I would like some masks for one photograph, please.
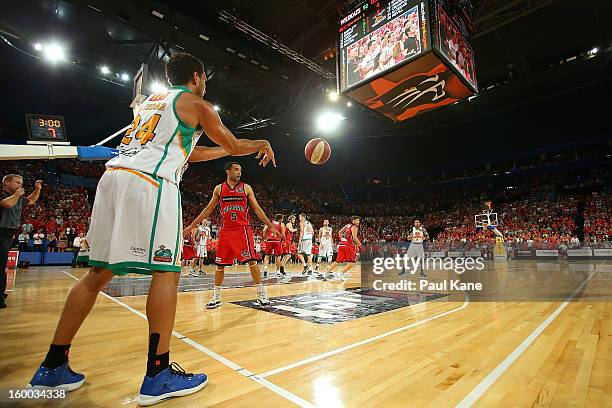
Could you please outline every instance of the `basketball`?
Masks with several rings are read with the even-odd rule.
[[[319,165],[323,164],[329,160],[331,152],[331,148],[328,142],[320,138],[316,138],[310,140],[305,147],[305,157],[310,163],[315,165]]]

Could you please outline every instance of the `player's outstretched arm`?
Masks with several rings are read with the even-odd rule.
[[[211,215],[215,208],[218,204],[221,191],[221,185],[217,185],[213,191],[213,195],[208,205],[204,209],[192,222],[188,227],[184,229],[183,234],[185,235],[189,233],[192,229],[197,227],[200,222]]]
[[[274,227],[263,210],[259,205],[255,197],[252,187],[248,184],[245,183],[244,186],[248,201],[249,205],[253,210],[256,215],[260,221],[264,223],[267,228],[272,231],[273,234],[281,237],[281,233]]]
[[[212,147],[196,146],[188,159],[189,162],[200,162],[209,161],[228,156],[229,154],[224,148],[220,147]]]
[[[260,165],[265,166],[271,161],[276,167],[275,156],[270,144],[267,140],[255,140],[237,139],[227,127],[222,123],[220,118],[210,102],[204,100],[191,94],[188,98],[193,98],[193,105],[196,111],[198,123],[210,139],[225,150],[229,155],[236,156],[242,156],[257,153],[257,158],[261,158]]]

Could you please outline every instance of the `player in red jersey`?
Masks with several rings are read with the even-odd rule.
[[[257,217],[269,228],[273,230],[273,234],[280,237],[280,233],[275,228],[257,202],[252,187],[241,181],[241,165],[236,162],[230,162],[225,167],[227,177],[225,182],[216,186],[209,204],[204,209],[185,231],[186,234],[204,219],[209,217],[218,205],[222,216],[222,225],[220,229],[215,261],[216,266],[214,293],[206,308],[213,309],[221,306],[221,288],[224,278],[225,266],[232,266],[235,260],[243,264],[248,263],[253,281],[257,289],[258,301],[261,306],[268,307],[270,303],[261,280],[260,270],[257,264],[252,232],[249,223],[249,206],[253,209]]]
[[[182,267],[189,266],[189,271],[187,275],[193,274],[194,270],[194,266],[193,259],[196,258],[196,248],[194,244],[196,230],[190,232],[188,237],[184,237],[182,253],[181,255],[182,261]],[[180,276],[184,276],[182,271]]]
[[[282,275],[286,275],[284,268],[287,263],[291,258],[293,242],[293,236],[297,229],[295,228],[296,216],[292,214],[288,216],[288,221],[285,225],[284,253],[285,254],[281,262],[280,271]],[[297,251],[297,246],[294,250]]]
[[[281,272],[280,268],[281,264],[281,259],[284,254],[284,242],[283,242],[285,235],[284,215],[280,214],[276,214],[272,223],[274,227],[273,228],[280,232],[282,239],[281,239],[276,235],[266,226],[264,227],[263,234],[266,245],[265,255],[263,263],[264,267],[264,277],[267,277],[267,270],[271,255],[274,255],[275,259],[275,271],[278,277],[285,275],[284,271]]]
[[[336,261],[332,263],[327,271],[326,280],[335,280],[336,278],[333,273],[333,271],[339,263],[347,262],[348,263],[337,278],[345,280],[348,272],[353,266],[356,261],[356,253],[362,246],[357,234],[360,221],[360,217],[356,216],[351,216],[351,223],[344,226],[339,232],[339,236],[340,240],[338,246],[338,252]]]

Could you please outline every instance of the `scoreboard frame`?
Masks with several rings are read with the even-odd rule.
[[[45,144],[66,145],[70,144],[66,127],[64,116],[44,114],[25,113],[28,136],[27,144]],[[33,120],[42,122],[39,128],[47,127],[47,128],[57,128],[62,130],[63,136],[62,138],[54,138],[50,136],[42,138],[34,133],[34,129],[32,127]],[[45,125],[45,122],[50,122],[53,121],[53,126],[49,125]],[[57,125],[54,123],[56,122],[60,123]]]

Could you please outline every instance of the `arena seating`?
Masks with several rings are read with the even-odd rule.
[[[563,243],[569,245],[578,232],[577,215],[584,218],[583,243],[596,247],[609,247],[612,234],[610,212],[612,198],[607,181],[610,177],[610,170],[598,166],[591,168],[586,176],[551,170],[550,166],[567,163],[568,157],[561,155],[547,161],[526,159],[510,172],[506,163],[481,171],[463,171],[463,176],[443,174],[436,177],[372,179],[357,182],[349,192],[350,198],[334,184],[301,182],[297,183],[271,175],[257,181],[254,186],[258,201],[270,217],[279,212],[284,214],[306,212],[317,229],[326,217],[337,232],[346,223],[350,215],[357,214],[363,217],[359,234],[365,243],[404,242],[415,217],[420,218],[431,234],[432,240],[428,245],[431,249],[460,247],[466,249],[492,244],[495,236],[489,231],[475,230],[474,215],[480,212],[485,198],[493,199],[500,221],[499,227],[508,243],[518,248],[540,249],[553,248]],[[72,236],[87,230],[94,190],[83,186],[92,186],[105,170],[103,164],[98,162],[87,163],[74,160],[56,160],[13,163],[1,163],[2,174],[15,172],[27,176],[23,183],[28,187],[38,178],[45,180],[45,190],[38,204],[24,210],[23,223],[32,225],[32,233],[42,229],[46,235],[73,228]],[[219,175],[204,167],[193,167],[186,172],[182,185],[184,221],[189,223],[209,201],[213,188],[219,181]],[[220,219],[216,213],[211,217],[213,233],[218,230]],[[255,235],[261,235],[261,223],[254,219]],[[593,159],[585,153],[575,160]],[[606,151],[596,150],[590,154],[604,154]]]

